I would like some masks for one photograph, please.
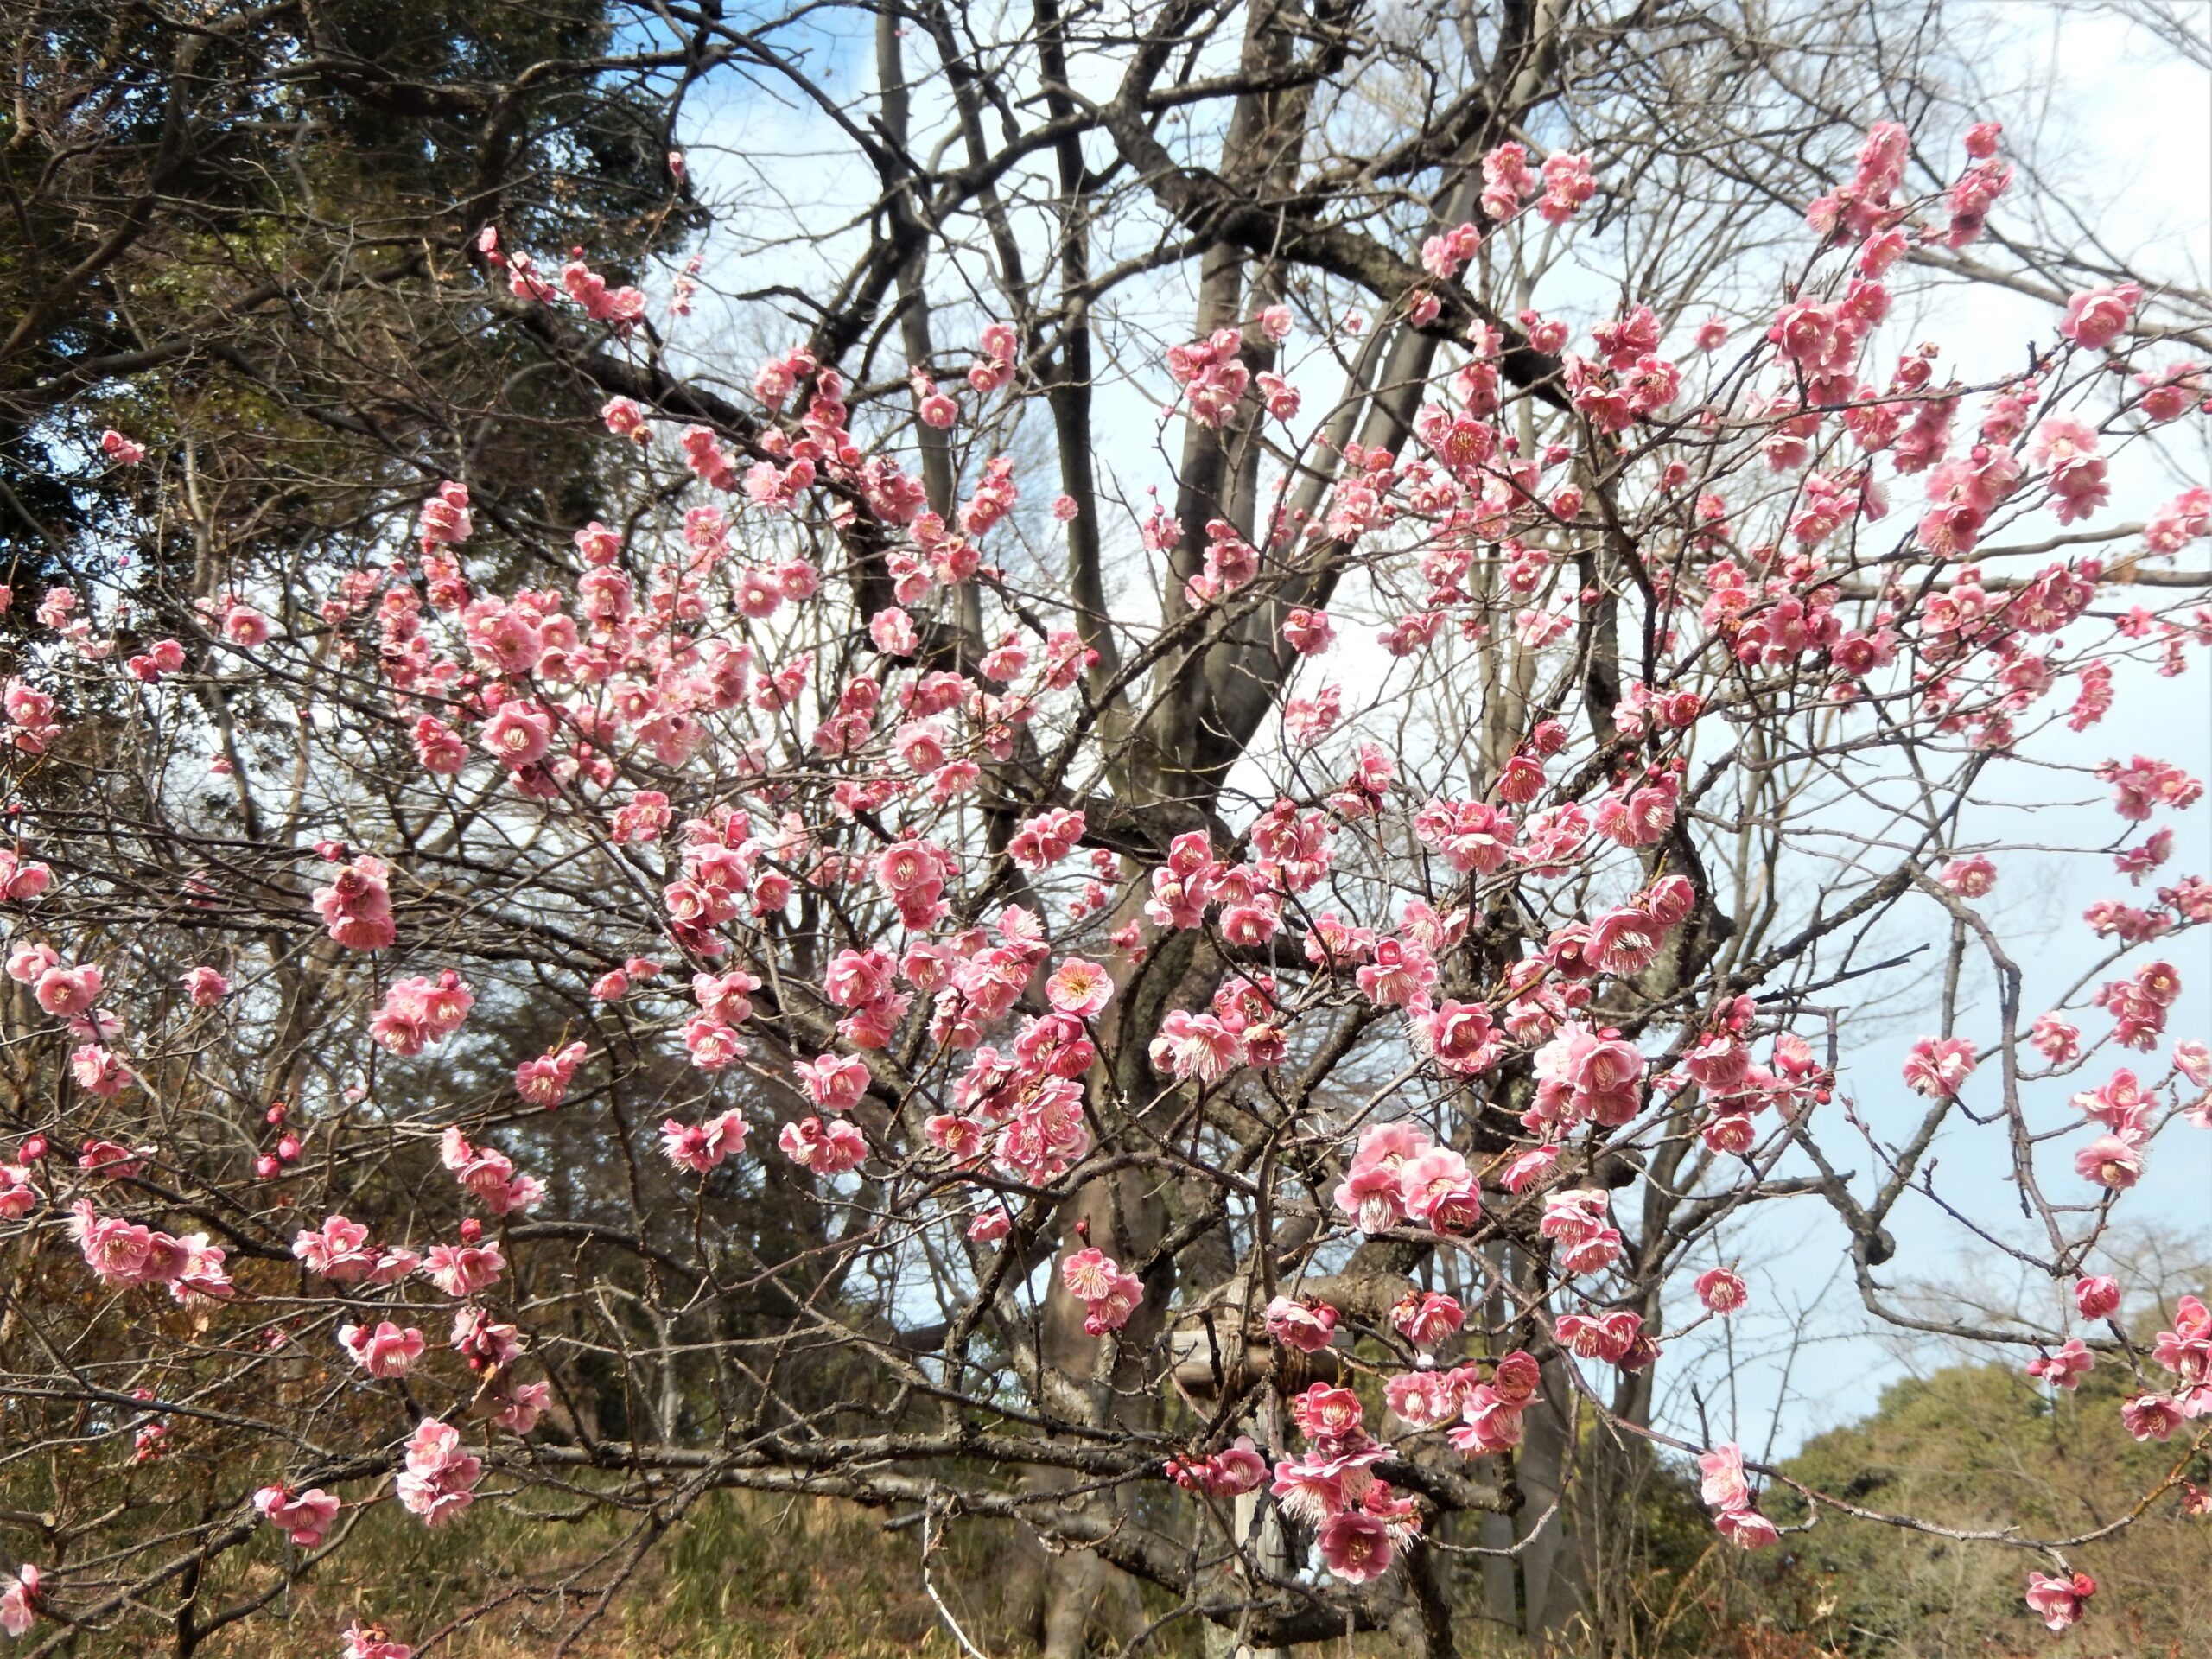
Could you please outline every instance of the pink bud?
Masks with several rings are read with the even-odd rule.
[[[2081,1278],[2075,1287],[2075,1297],[2079,1312],[2084,1319],[2094,1319],[2105,1318],[2118,1309],[2121,1300],[2120,1290],[2115,1280],[2107,1275]]]

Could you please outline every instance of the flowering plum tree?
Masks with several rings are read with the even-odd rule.
[[[830,321],[770,353],[740,398],[670,366],[645,293],[475,225],[472,302],[518,321],[603,400],[598,516],[554,528],[472,494],[467,446],[367,534],[236,556],[182,453],[111,430],[99,462],[169,559],[101,559],[47,594],[4,697],[10,781],[1,1340],[10,1473],[42,1491],[0,1619],[35,1653],[99,1631],[191,1651],[340,1553],[379,1504],[463,1536],[481,1504],[540,1520],[582,1503],[633,1517],[620,1549],[536,1586],[564,1631],[593,1619],[709,1492],[818,1493],[918,1521],[929,1548],[969,1516],[1017,1528],[1059,1559],[1046,1636],[1073,1653],[1103,1573],[1127,1573],[1252,1650],[1376,1629],[1445,1654],[1468,1564],[1533,1632],[1573,1596],[1561,1514],[1640,1457],[1694,1457],[1720,1537],[1768,1546],[1775,1469],[1654,1414],[1668,1347],[1755,1296],[1738,1224],[1777,1205],[1833,1219],[1868,1310],[2005,1351],[2060,1389],[2101,1365],[2134,1378],[2126,1427],[2176,1454],[2144,1505],[2176,1501],[2212,1437],[2212,1317],[2193,1299],[2145,1345],[2092,1259],[2164,1145],[2212,1128],[2212,1052],[2170,1023],[2184,937],[2212,918],[2204,873],[2169,865],[2202,783],[2133,725],[2100,766],[2069,747],[2160,677],[2202,673],[2210,489],[2184,488],[2141,523],[2107,512],[2109,463],[2212,410],[2200,328],[2125,276],[2053,294],[2031,351],[1969,384],[1945,348],[1896,338],[1892,283],[1916,269],[1970,275],[2014,177],[1996,124],[1876,122],[1799,212],[1788,261],[1590,308],[1546,251],[1595,237],[1634,157],[1515,137],[1577,41],[1510,6],[1482,93],[1458,111],[1419,232],[1400,244],[1300,207],[1298,102],[1344,69],[1349,22],[1253,10],[1225,172],[1179,159],[1159,118],[1198,86],[1167,73],[1193,12],[1163,7],[1104,87],[1077,88],[1055,10],[1038,7],[1041,154],[1059,157],[1051,302],[989,179],[998,99],[944,32],[946,101],[975,153],[911,174],[903,91],[875,138],[889,231],[864,268],[905,349]],[[1198,327],[1158,352],[1164,499],[1117,505],[1093,454],[1092,261],[1149,257],[1089,232],[1089,140],[1105,143],[1203,256]],[[2033,1228],[2014,1248],[2079,1316],[2036,1328],[1935,1319],[1888,1294],[1900,1205],[1988,1208],[1993,1183]],[[1996,893],[2013,851],[1992,812],[2058,777],[2107,802],[2073,855],[2114,887],[2065,938],[2079,978],[2033,1006]],[[919,248],[957,182],[1014,298],[953,348],[932,342]],[[1958,1533],[2021,1554],[2022,1611],[2057,1630],[2103,1611],[2072,1557],[2131,1520],[2061,1536]],[[1900,1074],[1853,1066],[1856,999],[1932,963],[1939,982]],[[1984,1186],[1938,1193],[1929,1152],[1939,1134],[1975,1148]],[[1936,1524],[1799,1487],[1817,1523]],[[357,1624],[332,1650],[398,1659],[430,1635]],[[219,1594],[214,1564],[243,1553],[278,1569]],[[1878,1136],[1858,1104],[1880,1096],[1911,1120]],[[888,11],[880,81],[904,88]],[[734,49],[702,11],[696,51]]]

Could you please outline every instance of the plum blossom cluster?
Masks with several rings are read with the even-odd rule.
[[[1741,1449],[1732,1442],[1700,1455],[1700,1498],[1714,1513],[1715,1526],[1721,1535],[1742,1548],[1753,1550],[1776,1541],[1778,1529],[1757,1510],[1755,1497],[1747,1481]]]
[[[1298,1457],[1277,1460],[1269,1489],[1287,1518],[1313,1530],[1319,1558],[1332,1574],[1351,1584],[1366,1584],[1387,1573],[1395,1556],[1420,1535],[1423,1522],[1419,1504],[1400,1495],[1374,1473],[1374,1466],[1390,1455],[1390,1449],[1366,1433],[1361,1399],[1351,1389],[1318,1382],[1288,1402],[1293,1421],[1309,1445]]]
[[[400,1504],[434,1529],[449,1523],[470,1506],[483,1470],[480,1458],[463,1448],[459,1432],[448,1424],[426,1417],[406,1442],[402,1469],[394,1485]]]
[[[1088,1246],[1065,1257],[1059,1274],[1067,1291],[1084,1306],[1084,1329],[1094,1337],[1121,1329],[1144,1297],[1142,1280],[1126,1270],[1096,1246]]]
[[[178,1303],[191,1304],[226,1300],[235,1292],[226,1266],[227,1253],[203,1232],[176,1236],[121,1217],[99,1214],[92,1198],[79,1198],[72,1208],[67,1233],[82,1254],[84,1263],[102,1285],[117,1287],[162,1285]]]
[[[2212,1313],[2198,1297],[2185,1294],[2179,1300],[2172,1327],[2158,1332],[2152,1351],[2152,1362],[2172,1377],[2172,1386],[2164,1393],[2140,1395],[2127,1402],[2120,1409],[2124,1422],[2136,1440],[2166,1440],[2184,1421],[2212,1416]]]

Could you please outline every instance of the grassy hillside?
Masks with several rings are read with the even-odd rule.
[[[1037,1562],[995,1524],[960,1520],[938,1538],[925,1584],[918,1530],[832,1501],[720,1493],[698,1501],[665,1537],[642,1515],[527,1523],[487,1502],[435,1534],[387,1503],[350,1512],[347,1546],[286,1592],[274,1536],[213,1572],[200,1589],[203,1611],[270,1597],[277,1623],[245,1622],[216,1632],[198,1652],[210,1659],[329,1659],[348,1619],[376,1618],[439,1659],[962,1659],[931,1598],[930,1586],[990,1659],[1020,1659],[1036,1651],[1030,1622]],[[2169,1492],[2120,1538],[2075,1552],[2101,1586],[2089,1619],[2063,1637],[2050,1637],[2020,1604],[2029,1559],[2018,1553],[1823,1515],[1816,1526],[1751,1557],[1718,1543],[1684,1470],[1651,1463],[1618,1504],[1570,1503],[1567,1520],[1599,1587],[1546,1652],[1561,1659],[2185,1659],[2212,1637],[2212,1518],[2190,1517]],[[2056,1399],[2009,1368],[1949,1369],[1891,1386],[1867,1419],[1816,1439],[1789,1467],[1796,1478],[1870,1510],[1915,1514],[1964,1529],[2009,1523],[2045,1536],[2089,1531],[2119,1516],[2186,1457],[2186,1439],[2139,1446],[2118,1422],[2119,1377],[2109,1366]],[[1200,1630],[1126,1586],[1101,1610],[1098,1652],[1122,1651],[1129,1632],[1150,1629],[1143,1652],[1194,1658],[1206,1651]],[[1474,1565],[1459,1557],[1459,1649],[1471,1659],[1526,1654],[1481,1616]],[[1327,1649],[1331,1656],[1383,1656],[1390,1644],[1379,1637]],[[1805,1518],[1802,1503],[1773,1491],[1767,1508],[1784,1525]],[[2199,1484],[2212,1482],[2212,1459],[2199,1452],[2188,1467]],[[561,1636],[594,1615],[565,1648]],[[83,1656],[114,1651],[87,1640]]]

